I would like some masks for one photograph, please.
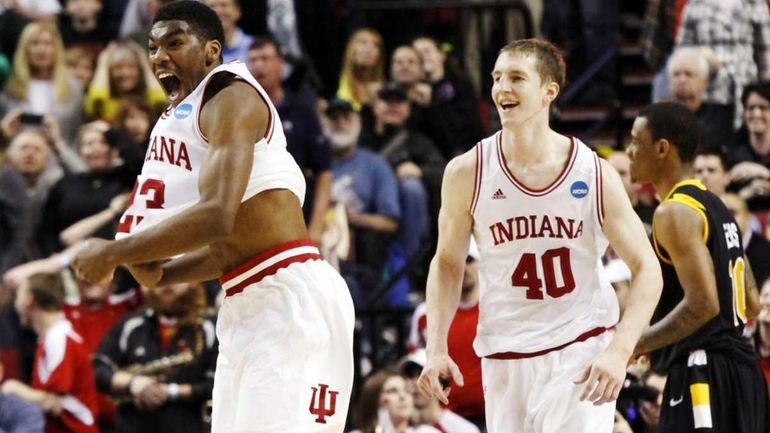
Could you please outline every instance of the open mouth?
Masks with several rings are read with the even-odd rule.
[[[501,103],[500,106],[501,107],[503,111],[508,111],[513,109],[518,106],[518,103],[504,102],[506,103]]]
[[[158,79],[166,94],[168,98],[171,102],[177,102],[179,97],[181,94],[181,82],[178,77],[171,73],[165,72],[158,75]]]

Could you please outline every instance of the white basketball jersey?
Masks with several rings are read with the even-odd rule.
[[[200,200],[198,183],[200,168],[209,148],[208,140],[200,130],[199,119],[204,91],[211,78],[219,72],[229,72],[255,88],[257,94],[247,94],[243,97],[261,97],[269,108],[269,118],[265,135],[255,144],[253,162],[247,188],[242,199],[244,201],[265,190],[282,188],[292,191],[302,203],[305,192],[305,181],[300,169],[286,148],[286,141],[277,111],[263,89],[251,75],[244,64],[238,61],[221,65],[212,70],[190,94],[175,107],[171,106],[164,112],[153,128],[143,167],[132,192],[129,206],[122,217],[115,238],[120,238],[145,229],[194,205]]]
[[[474,196],[470,211],[474,219],[473,233],[479,249],[480,318],[474,348],[480,357],[509,352],[529,354],[560,347],[597,328],[614,326],[618,320],[619,308],[613,288],[601,273],[601,258],[608,244],[602,230],[602,202],[601,172],[597,155],[578,139],[572,138],[569,158],[562,172],[550,186],[539,191],[531,190],[517,180],[507,167],[502,149],[502,132],[497,132],[476,145],[477,165]]]

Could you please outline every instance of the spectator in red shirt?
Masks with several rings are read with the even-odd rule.
[[[450,357],[456,362],[464,378],[464,386],[460,387],[453,384],[451,396],[447,408],[483,428],[485,424],[484,417],[484,402],[481,375],[481,362],[473,348],[473,342],[476,336],[479,313],[478,263],[479,253],[474,241],[472,240],[468,255],[463,279],[461,299],[460,304],[449,330],[448,339],[448,348]],[[417,307],[413,316],[408,349],[412,352],[420,348],[425,348],[427,331],[426,304],[422,303]]]
[[[99,433],[96,426],[97,396],[93,371],[88,350],[82,337],[75,332],[70,322],[65,319],[62,309],[64,302],[64,289],[61,276],[57,274],[36,274],[28,278],[18,290],[15,305],[22,324],[31,327],[39,337],[33,368],[32,387],[15,380],[7,380],[2,387],[3,393],[13,395],[36,404],[46,412],[46,433]]]

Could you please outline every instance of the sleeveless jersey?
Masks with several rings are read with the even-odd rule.
[[[618,323],[619,309],[614,289],[602,275],[601,258],[608,244],[602,230],[603,215],[601,171],[597,155],[580,141],[572,137],[568,161],[558,178],[548,187],[538,191],[531,190],[517,180],[507,167],[502,148],[502,131],[476,144],[477,165],[475,189],[470,211],[474,219],[473,234],[479,248],[480,317],[474,348],[480,357],[509,352],[529,356],[548,351],[606,330]]]
[[[290,190],[303,202],[305,191],[305,181],[300,169],[286,148],[286,141],[277,111],[263,89],[251,75],[244,64],[238,61],[221,65],[212,70],[191,93],[175,107],[171,106],[163,113],[153,128],[141,173],[138,177],[127,208],[118,227],[116,239],[143,230],[194,205],[200,200],[198,183],[200,169],[209,148],[208,140],[200,130],[199,120],[205,88],[214,75],[223,72],[230,73],[254,87],[256,94],[248,94],[243,97],[261,97],[269,108],[268,125],[264,136],[255,144],[251,171],[248,183],[242,202],[265,190],[281,188]]]
[[[664,201],[678,202],[691,207],[703,218],[705,227],[703,239],[711,255],[719,302],[719,314],[691,335],[671,345],[651,353],[651,366],[656,372],[665,373],[677,362],[686,362],[691,351],[702,349],[708,351],[717,351],[732,359],[748,362],[756,362],[756,355],[747,340],[742,337],[743,329],[747,319],[746,310],[745,276],[746,266],[743,255],[742,237],[733,216],[718,197],[712,193],[699,181],[692,179],[677,183]],[[652,323],[657,322],[673,310],[683,298],[684,292],[668,254],[658,243],[654,235],[656,227],[653,219],[653,243],[662,268],[664,285],[661,297],[652,319]]]

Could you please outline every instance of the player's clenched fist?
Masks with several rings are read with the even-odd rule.
[[[105,284],[111,281],[117,265],[108,259],[107,248],[112,242],[100,239],[89,239],[78,253],[73,262],[72,266],[78,277],[87,281],[93,284]]]

